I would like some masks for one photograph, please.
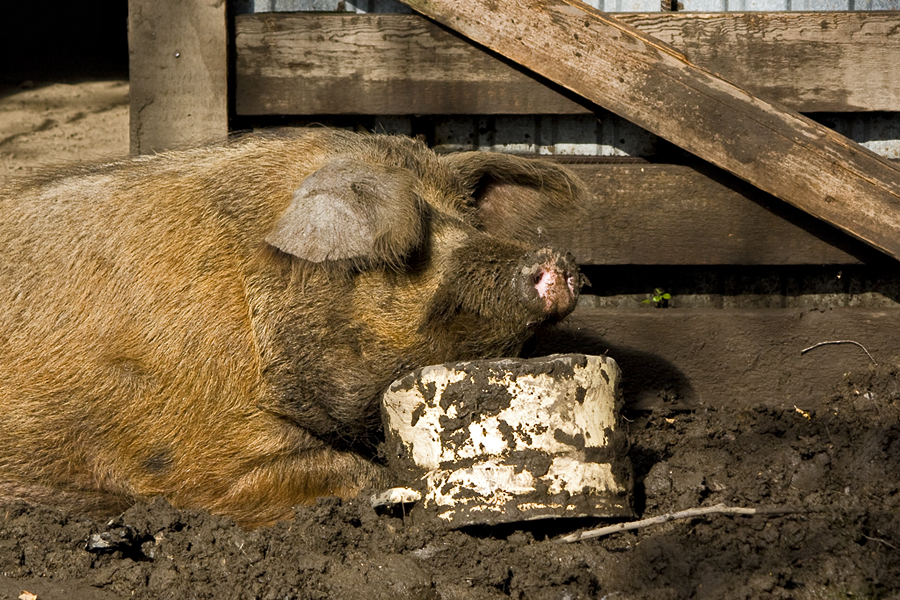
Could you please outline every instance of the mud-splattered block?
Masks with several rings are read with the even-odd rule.
[[[392,466],[424,497],[423,508],[434,511],[452,526],[519,521],[550,517],[631,516],[631,472],[626,435],[620,425],[619,367],[612,358],[577,354],[559,355],[539,358],[485,360],[424,367],[393,383],[385,394],[383,405],[387,449]]]

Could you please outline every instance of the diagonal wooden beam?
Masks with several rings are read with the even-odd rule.
[[[402,0],[417,11],[603,107],[854,236],[896,258],[900,258],[900,171],[887,161],[842,136],[798,114],[752,96],[738,86],[692,64],[684,55],[656,38],[575,0]]]

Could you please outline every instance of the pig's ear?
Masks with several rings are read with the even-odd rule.
[[[292,201],[266,238],[267,242],[285,252],[312,262],[343,261],[359,265],[384,264],[398,266],[422,242],[425,227],[422,203],[415,191],[416,179],[408,169],[368,164],[348,159],[331,161],[307,177],[293,195]]]
[[[544,238],[547,228],[555,229],[557,224],[563,229],[585,215],[588,193],[582,181],[566,168],[543,159],[530,159],[497,153],[463,152],[442,157],[459,175],[475,206],[479,227],[493,234],[527,242],[534,242]]]

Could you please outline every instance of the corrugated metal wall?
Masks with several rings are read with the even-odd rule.
[[[446,150],[475,149],[553,155],[605,156],[647,156],[656,154],[661,143],[656,136],[607,111],[600,111],[595,115],[496,116],[448,117],[435,119],[435,144]],[[678,10],[702,12],[900,10],[900,0],[678,0]],[[829,113],[810,116],[849,138],[888,158],[900,159],[900,113]],[[271,12],[300,12],[304,11],[406,13],[412,12],[407,6],[394,0],[230,0],[235,14]],[[588,0],[587,4],[608,12],[657,12],[661,10],[662,0]],[[413,133],[412,120],[399,117],[385,117],[374,120],[376,130],[391,133]]]
[[[314,11],[337,12],[377,13],[399,13],[408,14],[414,12],[404,4],[393,0],[231,0],[231,5],[235,14],[246,14],[270,12],[295,12]]]
[[[900,10],[900,2],[896,0],[685,0],[678,5],[683,4],[686,11],[710,12],[778,11],[845,11]]]

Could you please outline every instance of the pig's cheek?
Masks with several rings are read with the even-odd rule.
[[[544,321],[548,310],[548,294],[550,290],[551,283],[547,277],[547,273],[542,268],[531,272],[521,278],[518,288],[518,300],[524,308],[528,316],[525,322],[526,327],[533,327]]]

